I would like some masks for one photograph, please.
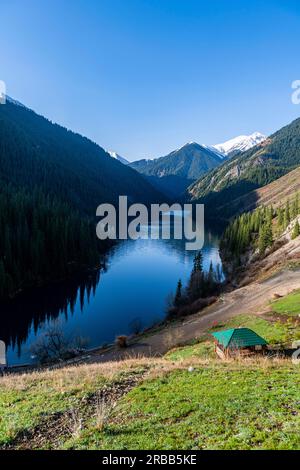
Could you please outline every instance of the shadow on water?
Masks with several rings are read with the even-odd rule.
[[[15,300],[0,306],[0,339],[4,340],[8,347],[8,359],[10,364],[31,363],[30,347],[52,322],[60,320],[67,337],[78,336],[89,339],[88,347],[96,347],[113,341],[117,334],[131,334],[138,323],[143,329],[164,318],[168,297],[175,291],[179,277],[185,286],[191,273],[195,252],[185,250],[185,240],[149,240],[126,241],[118,244],[109,252],[105,269],[79,276],[68,281],[55,283],[26,292]],[[208,270],[211,262],[216,265],[221,263],[218,250],[219,238],[217,227],[210,229],[207,225],[203,255],[204,270]]]
[[[20,296],[16,299],[0,306],[1,316],[1,324],[0,333],[1,339],[5,341],[6,345],[16,351],[20,357],[22,344],[26,343],[31,330],[36,335],[39,329],[44,324],[50,321],[56,321],[62,314],[67,322],[68,316],[74,314],[75,305],[78,300],[80,301],[81,310],[83,310],[85,301],[89,301],[91,297],[95,295],[96,289],[100,279],[100,270],[96,270],[86,275],[77,276],[71,280],[55,283],[29,291]]]

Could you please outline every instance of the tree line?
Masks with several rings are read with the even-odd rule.
[[[209,269],[206,273],[203,267],[203,256],[201,251],[195,255],[193,263],[193,268],[186,287],[183,286],[181,279],[178,282],[175,294],[168,309],[169,318],[175,316],[186,310],[185,307],[194,303],[200,300],[206,299],[215,295],[220,292],[223,279],[223,274],[220,265],[214,267],[211,261]]]
[[[300,208],[299,195],[298,193],[292,202],[288,199],[285,205],[274,209],[272,205],[267,207],[261,207],[252,212],[243,214],[232,221],[224,232],[220,246],[221,250],[225,257],[231,257],[236,261],[241,261],[241,256],[254,247],[258,249],[259,253],[263,256],[268,248],[273,245],[275,236],[278,236],[284,232],[293,220],[295,220],[300,213]],[[300,229],[298,219],[295,223],[292,234],[292,238],[298,237],[300,233]],[[276,218],[276,223],[273,222]]]
[[[2,185],[0,192],[0,298],[12,297],[18,292],[29,286],[38,284],[46,280],[59,279],[66,277],[83,267],[92,266],[98,263],[100,247],[95,235],[95,226],[94,221],[80,215],[66,203],[62,203],[54,197],[46,196],[38,189],[34,189],[30,192],[21,189],[15,192],[13,187],[9,185]]]

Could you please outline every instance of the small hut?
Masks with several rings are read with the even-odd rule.
[[[268,344],[266,340],[261,337],[256,333],[250,329],[246,328],[236,328],[217,332],[212,334],[215,340],[215,349],[216,353],[219,357],[223,359],[237,355],[250,355],[254,354],[259,351],[263,351]]]

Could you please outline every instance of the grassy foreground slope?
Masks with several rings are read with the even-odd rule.
[[[260,357],[223,362],[216,360],[213,350],[213,345],[207,334],[196,342],[172,350],[164,358],[149,358],[131,359],[121,362],[89,364],[4,377],[0,381],[0,448],[29,449],[49,448],[54,449],[300,449],[300,366],[287,359]],[[271,311],[267,316],[240,316],[213,327],[218,329],[230,327],[247,326],[262,334],[272,343],[284,343],[300,337],[299,321],[293,317],[288,317],[289,311],[275,318]],[[269,307],[276,313],[277,302]],[[297,294],[288,297],[288,303]]]
[[[276,449],[295,449],[300,447],[299,436],[300,427],[299,418],[299,375],[292,367],[284,366],[264,369],[261,365],[248,366],[231,364],[224,367],[217,364],[204,365],[195,363],[193,373],[186,370],[175,370],[155,379],[148,381],[130,392],[119,408],[119,414],[103,434],[87,430],[74,444],[76,448],[135,449],[249,449],[253,448]]]

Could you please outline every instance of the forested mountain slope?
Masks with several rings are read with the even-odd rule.
[[[177,197],[186,190],[188,186],[202,175],[214,168],[220,165],[225,157],[220,154],[217,150],[191,142],[163,157],[152,160],[141,160],[131,163],[130,166],[141,173],[147,176],[152,183],[171,197]]]
[[[142,177],[137,172],[113,159],[100,147],[88,139],[72,132],[43,118],[27,108],[8,102],[0,107],[0,179],[13,185],[31,188],[35,186],[41,187],[45,192],[53,194],[91,215],[95,215],[96,207],[102,202],[116,202],[119,195],[127,195],[131,201],[142,202],[159,201],[161,195]]]
[[[210,172],[194,184],[188,190],[188,195],[193,200],[201,200],[205,202],[212,213],[218,214],[218,210],[224,203],[229,202],[254,190],[268,184],[286,174],[300,165],[300,118],[288,125],[271,136],[265,141],[247,152],[241,155],[223,163],[220,167]]]
[[[103,149],[89,140],[49,121],[23,106],[8,100],[6,105],[0,105],[0,294],[0,298],[12,296],[30,286],[34,286],[49,280],[64,278],[82,268],[99,264],[99,252],[105,248],[107,244],[96,240],[95,223],[96,207],[104,202],[118,203],[118,195],[128,195],[130,202],[158,202],[163,198],[144,178],[132,169],[111,158]]]

